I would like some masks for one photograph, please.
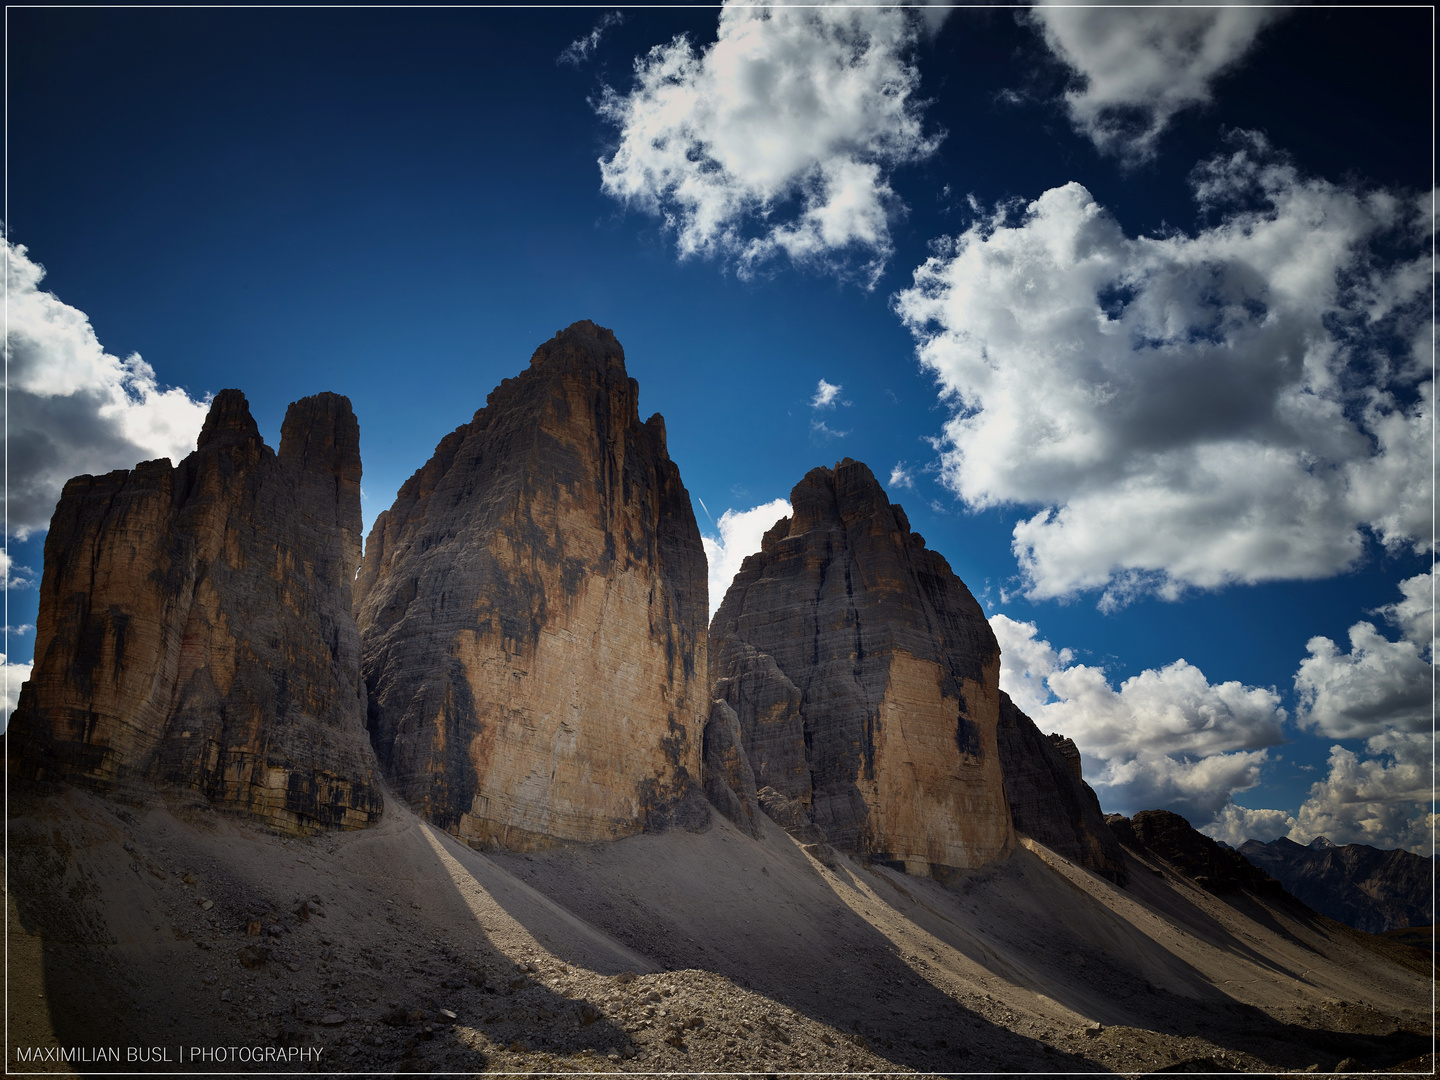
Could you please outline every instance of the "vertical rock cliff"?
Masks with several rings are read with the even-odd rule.
[[[1095,792],[1082,780],[1080,754],[1073,741],[1058,735],[1043,735],[1030,718],[1014,705],[1007,693],[1000,692],[998,741],[1005,791],[1015,828],[1074,862],[1123,885],[1127,879],[1123,850],[1106,822]]]
[[[999,648],[979,606],[942,557],[926,548],[898,505],[891,505],[867,466],[849,460],[810,472],[791,492],[792,515],[766,533],[761,551],[745,560],[711,625],[709,643],[715,697],[735,712],[761,805],[780,807],[792,829],[808,824],[839,848],[900,864],[920,876],[979,865],[1007,854],[1015,843],[997,743]]]
[[[33,677],[25,684],[9,730],[9,769],[25,777],[107,785],[158,784],[196,791],[215,805],[251,813],[280,829],[359,828],[376,820],[383,808],[364,728],[364,692],[359,676],[359,633],[351,612],[352,584],[360,554],[359,429],[348,399],[328,392],[296,402],[287,412],[278,456],[264,444],[239,390],[217,394],[193,453],[175,467],[163,459],[103,476],[80,476],[67,483],[47,534]]]
[[[709,713],[704,632],[708,601],[705,557],[688,495],[667,452],[663,418],[638,419],[638,384],[626,374],[623,351],[609,330],[580,321],[536,349],[527,371],[501,383],[470,422],[447,436],[373,525],[356,589],[373,745],[398,791],[431,821],[473,843],[525,848],[561,840],[600,841],[709,814],[698,788],[702,730]]]

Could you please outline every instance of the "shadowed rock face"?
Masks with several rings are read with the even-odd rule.
[[[1285,892],[1281,884],[1236,852],[1194,829],[1185,818],[1171,811],[1150,810],[1138,812],[1129,818],[1116,814],[1107,815],[1106,821],[1119,841],[1125,846],[1161,859],[1211,892],[1217,894],[1232,893],[1245,889],[1268,895],[1278,895]]]
[[[839,848],[896,863],[917,874],[977,866],[1008,853],[1014,842],[997,744],[999,648],[978,604],[941,556],[925,548],[898,505],[892,506],[867,466],[847,459],[834,468],[813,469],[791,492],[792,515],[769,530],[760,552],[747,558],[710,626],[710,662],[716,697],[733,709],[762,803],[782,807],[792,831],[810,824]]]
[[[625,372],[623,351],[609,330],[580,321],[537,349],[525,373],[501,383],[474,418],[441,441],[430,461],[403,485],[392,508],[375,519],[356,588],[373,745],[398,791],[429,820],[477,845],[541,846],[555,839],[589,841],[618,838],[644,829],[709,820],[699,787],[702,729],[709,715],[704,637],[707,600],[706,562],[688,494],[667,452],[663,419],[638,420],[638,386]]]
[[[1240,855],[1281,882],[1288,891],[1317,911],[1353,927],[1375,934],[1398,928],[1429,925],[1433,917],[1431,905],[1434,892],[1434,862],[1403,849],[1385,850],[1362,844],[1336,845],[1320,836],[1304,847],[1283,837],[1267,844],[1249,839],[1237,849]]]
[[[151,782],[197,792],[214,805],[252,813],[281,830],[366,826],[382,813],[373,754],[365,738],[358,630],[351,613],[351,585],[360,556],[359,428],[347,398],[327,393],[297,401],[287,412],[278,456],[264,444],[241,392],[227,389],[215,397],[194,452],[175,467],[163,459],[101,476],[79,476],[66,485],[46,539],[34,668],[10,725],[11,770],[24,777],[112,786]]]
[[[1002,690],[999,696],[998,742],[1006,795],[1015,828],[1074,862],[1123,885],[1127,879],[1122,848],[1106,822],[1094,792],[1081,776],[1080,755],[1073,741],[1058,735],[1044,735]]]

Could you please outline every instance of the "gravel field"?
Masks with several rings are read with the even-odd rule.
[[[941,885],[822,850],[807,851],[775,826],[756,842],[716,814],[710,828],[528,854],[475,852],[422,822],[391,796],[381,825],[365,832],[289,839],[195,806],[121,803],[74,790],[10,800],[7,870],[10,1071],[64,1071],[46,1052],[75,1047],[91,1056],[73,1071],[407,1073],[560,1072],[1267,1072],[1432,1070],[1431,960],[1416,950],[1361,934],[1292,906],[1240,894],[1217,898],[1167,868],[1131,861],[1132,883],[1122,890],[1029,842],[1008,861]]]

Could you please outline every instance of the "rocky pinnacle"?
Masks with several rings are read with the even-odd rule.
[[[393,785],[424,817],[477,846],[538,847],[559,840],[606,840],[673,824],[702,825],[709,813],[699,789],[702,726],[709,712],[705,651],[706,562],[688,494],[668,453],[660,415],[640,421],[637,383],[626,374],[623,351],[610,330],[580,321],[537,348],[526,372],[501,382],[472,420],[441,440],[432,458],[403,485],[393,506],[374,521],[356,587],[372,741]]]

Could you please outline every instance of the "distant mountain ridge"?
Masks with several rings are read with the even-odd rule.
[[[1287,890],[1318,912],[1358,929],[1377,934],[1393,929],[1431,924],[1433,917],[1434,862],[1404,850],[1384,850],[1361,844],[1336,845],[1320,836],[1305,847],[1283,837],[1269,843],[1249,839],[1236,850],[1248,860],[1281,882]]]

